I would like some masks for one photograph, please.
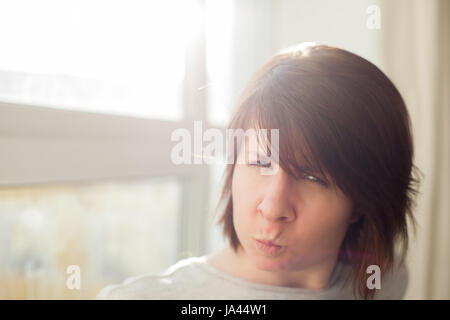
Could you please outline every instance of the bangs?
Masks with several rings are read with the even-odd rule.
[[[329,184],[333,180],[317,154],[313,151],[316,149],[312,143],[315,139],[308,135],[307,128],[305,124],[305,119],[301,115],[297,108],[289,110],[283,109],[281,98],[276,101],[270,98],[275,95],[264,95],[261,91],[257,91],[241,103],[240,112],[236,116],[229,128],[236,129],[240,128],[244,130],[253,129],[257,132],[258,147],[265,152],[268,156],[272,156],[272,152],[277,152],[279,156],[279,166],[286,172],[297,179],[306,173],[311,174],[319,174],[324,181]],[[272,139],[271,130],[279,129],[279,137],[278,146],[272,144]],[[259,134],[262,130],[266,130],[267,134]]]

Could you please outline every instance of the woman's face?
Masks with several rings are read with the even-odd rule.
[[[238,161],[234,170],[232,183],[233,221],[236,232],[246,257],[252,264],[259,269],[267,271],[293,271],[305,269],[335,258],[346,233],[349,224],[352,220],[352,202],[338,188],[320,183],[321,176],[305,174],[299,179],[290,176],[280,167],[270,175],[261,174],[259,164],[249,160],[249,154],[256,154],[254,150],[246,151],[242,147],[240,157],[245,157],[245,161]],[[259,246],[256,239],[271,240],[282,248]]]

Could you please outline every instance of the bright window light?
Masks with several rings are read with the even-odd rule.
[[[194,32],[198,32],[198,22],[199,8],[191,1],[84,0],[12,0],[0,2],[0,42],[2,46],[0,53],[0,100],[5,101],[99,112],[114,113],[175,120],[182,118],[182,103],[185,49]]]

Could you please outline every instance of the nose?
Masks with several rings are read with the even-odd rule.
[[[295,210],[290,201],[290,190],[292,188],[291,177],[284,171],[280,167],[276,173],[267,177],[266,184],[264,187],[264,195],[262,200],[257,207],[258,213],[268,221],[266,222],[290,222],[295,219]]]

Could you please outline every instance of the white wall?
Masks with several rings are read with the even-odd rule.
[[[309,41],[313,41],[338,46],[361,56],[376,64],[380,62],[378,48],[378,43],[380,35],[380,30],[374,29],[369,29],[366,24],[368,17],[371,15],[365,12],[370,5],[378,5],[379,0],[342,0],[338,1],[332,0],[273,0],[273,49],[277,51],[283,48],[300,42]]]

